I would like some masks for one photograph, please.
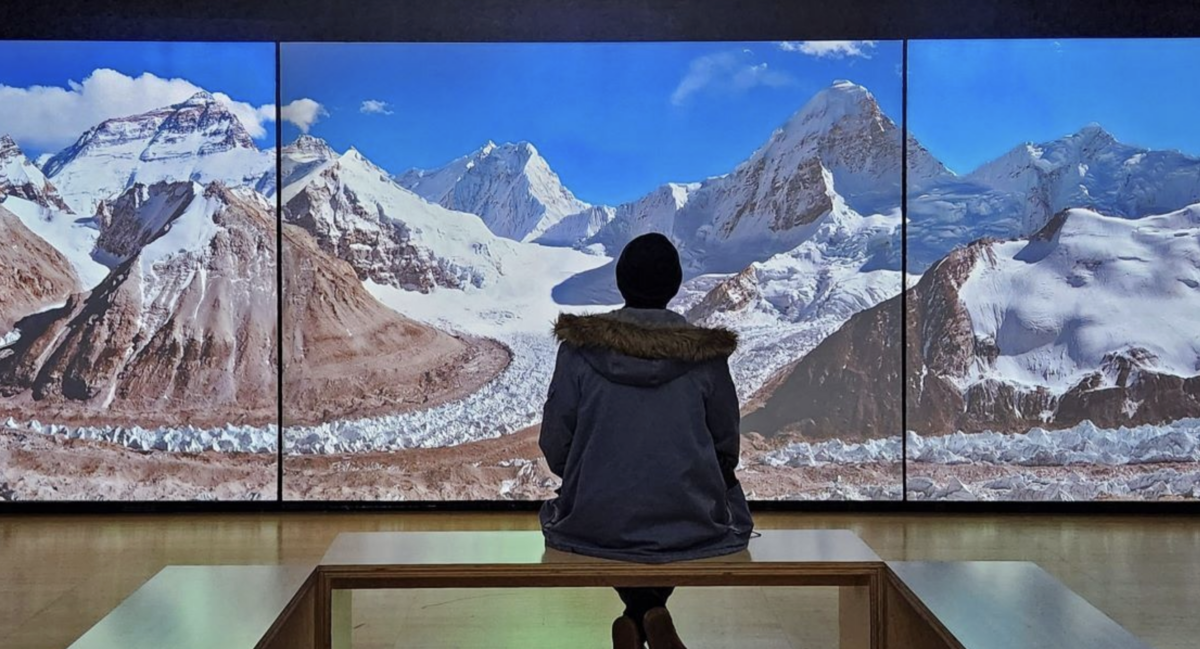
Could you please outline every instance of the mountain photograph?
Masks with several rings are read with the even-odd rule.
[[[900,114],[900,43],[878,43],[844,52],[803,53],[777,43],[467,45],[433,48],[416,45],[284,45],[281,61],[284,103],[309,96],[320,105],[307,125],[284,124],[280,190],[284,234],[284,498],[298,500],[485,500],[545,498],[557,486],[537,447],[538,424],[557,349],[550,325],[560,313],[597,313],[621,307],[613,266],[624,244],[642,233],[662,232],[679,247],[685,270],[685,286],[671,307],[696,324],[737,330],[741,344],[731,362],[744,410],[742,477],[756,499],[901,499],[900,371],[865,377],[879,366],[899,367],[902,272],[901,205],[904,132]],[[812,401],[838,402],[857,390],[872,390],[882,404],[873,411],[831,408],[818,416],[797,409],[792,385],[799,365],[859,314],[891,303],[888,317],[861,326],[885,357],[817,376]],[[919,143],[909,140],[910,177],[932,180],[948,173]]]
[[[0,73],[0,226],[4,231],[4,298],[0,305],[0,494],[11,500],[73,500],[272,499],[276,497],[277,408],[276,241],[273,49],[269,44],[154,44],[4,43],[4,60],[47,61],[33,69]],[[206,88],[188,79],[224,83]],[[72,76],[85,64],[91,66],[82,77]]]
[[[965,500],[1171,500],[1200,498],[1200,329],[1194,325],[1200,306],[1200,137],[1188,104],[1199,96],[1192,71],[1200,61],[1200,45],[1193,41],[955,41],[910,43],[910,130],[953,170],[929,177],[909,176],[908,198],[907,401],[908,499]],[[851,364],[875,359],[869,346],[851,357]],[[866,313],[873,320],[886,319],[886,313]]]

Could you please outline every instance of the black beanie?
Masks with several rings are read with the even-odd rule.
[[[616,265],[617,287],[629,308],[664,309],[678,292],[682,282],[682,271],[678,251],[666,236],[656,233],[636,237],[624,248]]]

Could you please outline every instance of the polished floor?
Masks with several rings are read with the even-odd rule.
[[[338,514],[284,514],[169,515],[0,518],[0,646],[4,649],[62,649],[165,565],[316,562],[337,533],[342,531],[480,529],[537,529],[533,514]],[[1030,560],[1038,563],[1156,649],[1195,649],[1200,635],[1200,517],[935,516],[762,514],[758,518],[760,528],[850,528],[886,559],[931,560]],[[615,596],[601,589],[372,591],[355,594],[354,649],[389,649],[394,647],[495,648],[606,647],[609,622],[620,612]],[[836,592],[819,589],[682,589],[672,603],[680,630],[692,649],[730,647],[757,649],[833,649],[836,645]]]

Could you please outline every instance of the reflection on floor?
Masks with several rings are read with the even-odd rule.
[[[5,517],[0,523],[0,647],[7,649],[58,649],[65,647],[164,565],[263,563],[316,561],[339,531],[458,529],[537,529],[533,514],[418,514],[177,515],[171,516]],[[760,514],[759,527],[851,528],[887,559],[933,560],[998,559],[1035,561],[1156,649],[1191,649],[1200,635],[1200,619],[1191,612],[1200,597],[1200,519],[1183,517],[939,516]],[[621,610],[613,593],[600,589],[364,591],[355,596],[355,649],[380,649],[396,647],[520,648],[605,647],[610,622]],[[701,649],[718,647],[820,649],[836,647],[836,593],[830,589],[680,589],[672,606],[688,646]]]

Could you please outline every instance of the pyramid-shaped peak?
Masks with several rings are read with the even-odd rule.
[[[218,103],[218,101],[214,95],[206,90],[199,90],[183,102],[176,105],[179,106],[199,106]]]
[[[1108,140],[1115,141],[1115,137],[1100,124],[1096,122],[1092,122],[1081,128],[1074,136],[1091,141],[1098,140]]]
[[[332,147],[323,139],[307,134],[302,134],[295,139],[286,148],[293,151],[316,152],[321,152],[332,151]]]
[[[869,107],[877,105],[874,97],[866,87],[847,80],[839,80],[817,93],[808,105],[815,107],[833,104],[837,104],[849,107],[855,106],[862,107]]]
[[[0,157],[6,157],[21,153],[20,147],[12,137],[8,134],[0,135]]]

